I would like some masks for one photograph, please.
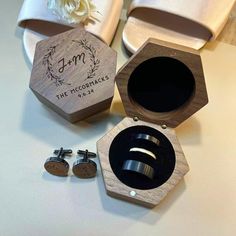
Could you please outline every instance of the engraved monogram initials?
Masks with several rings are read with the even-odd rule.
[[[87,73],[85,74],[86,78],[83,80],[88,80],[93,78],[97,76],[96,73],[99,68],[100,64],[100,60],[97,58],[96,53],[96,49],[85,39],[77,41],[78,40],[72,40],[72,43],[74,43],[78,45],[84,52],[82,52],[72,56],[70,59],[65,59],[65,57],[64,57],[58,61],[57,62],[59,69],[55,70],[57,69],[53,66],[56,65],[52,62],[57,58],[54,58],[55,56],[56,51],[59,46],[60,45],[53,46],[49,48],[48,48],[47,52],[44,56],[43,60],[43,64],[46,68],[46,74],[47,78],[51,80],[58,88],[58,86],[67,85],[72,85],[66,82],[63,75],[61,78],[61,74],[65,72],[66,70],[67,69],[73,66],[75,67],[81,63],[84,65],[89,62],[89,67]],[[87,58],[88,56],[88,60],[86,60]]]
[[[61,66],[58,71],[60,72],[58,73],[63,73],[66,67],[76,66],[79,62],[83,62],[81,63],[86,64],[85,59],[85,53],[80,53],[82,54],[79,54],[75,56],[74,56],[66,62],[65,59],[66,58],[63,58],[57,62],[59,63],[57,64],[61,65]]]

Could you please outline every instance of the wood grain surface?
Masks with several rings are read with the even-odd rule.
[[[116,67],[117,59],[116,52],[90,33],[81,28],[77,28],[42,41],[37,44],[30,82],[30,87],[40,101],[68,120],[74,122],[85,118],[102,110],[109,108],[114,94],[114,80],[116,72]]]
[[[147,121],[161,125],[165,124],[169,127],[175,127],[187,119],[204,106],[208,103],[208,99],[204,76],[201,59],[198,51],[192,49],[177,45],[161,41],[154,39],[149,39],[128,61],[119,71],[116,77],[116,81],[121,98],[126,112],[129,117],[139,117],[139,119]],[[189,68],[193,75],[195,82],[195,90],[193,94],[189,100],[182,106],[175,110],[169,112],[161,113],[153,112],[146,109],[135,102],[130,95],[128,91],[128,85],[131,75],[137,66],[151,58],[155,58],[156,57],[167,57],[175,59],[181,62]],[[158,76],[158,69],[157,67],[154,76],[155,80]],[[146,83],[145,77],[142,83]],[[172,68],[166,68],[171,70]],[[181,79],[180,77],[175,79]]]
[[[174,130],[170,128],[164,129],[157,125],[142,121],[135,121],[130,118],[126,118],[122,121],[102,138],[97,142],[97,149],[103,175],[106,190],[108,195],[134,203],[147,207],[151,208],[156,206],[178,183],[189,170],[187,162]],[[176,158],[176,163],[174,171],[168,181],[159,187],[154,189],[148,190],[140,190],[131,188],[122,183],[116,176],[113,172],[109,160],[109,151],[111,144],[113,140],[121,131],[133,126],[137,126],[138,125],[142,125],[146,126],[151,127],[161,132],[168,138],[172,145],[174,149]],[[126,141],[129,142],[129,140]]]

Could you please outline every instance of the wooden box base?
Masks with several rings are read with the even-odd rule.
[[[146,122],[140,121],[135,121],[131,118],[126,118],[97,142],[97,149],[99,157],[104,180],[106,191],[111,196],[147,207],[152,208],[159,204],[162,199],[173,189],[189,170],[189,168],[183,152],[177,138],[174,130],[169,128],[164,129],[160,126]],[[130,177],[128,172],[120,173],[118,171],[122,171],[122,162],[124,162],[124,157],[129,157],[129,149],[135,147],[140,147],[149,149],[149,145],[144,139],[143,144],[140,140],[136,143],[131,139],[136,132],[144,132],[141,130],[145,130],[148,132],[155,132],[161,136],[160,147],[154,148],[152,148],[152,152],[157,154],[156,159],[152,162],[154,166],[156,173],[153,180],[145,178],[146,182],[143,182],[144,177],[139,175],[138,174],[134,182]],[[161,180],[158,177],[164,174],[157,171],[164,171],[161,167],[164,159],[165,164],[163,164],[168,169],[168,173],[164,173],[165,178]],[[159,148],[163,150],[166,148],[170,148],[172,154],[168,154],[168,152],[160,154],[159,152]],[[149,159],[152,157],[146,155],[146,163],[151,163]],[[173,165],[167,166],[171,158],[173,161]],[[114,148],[114,144],[119,146]],[[125,136],[121,135],[125,132]],[[157,167],[155,167],[155,163],[157,163]]]

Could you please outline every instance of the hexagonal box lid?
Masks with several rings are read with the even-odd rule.
[[[117,84],[125,110],[128,116],[132,117],[136,116],[143,120],[162,125],[164,124],[170,127],[176,127],[208,103],[208,99],[204,76],[201,59],[198,51],[188,48],[170,43],[165,42],[154,39],[149,39],[138,51],[119,71],[116,77]]]
[[[36,47],[34,60],[30,83],[30,87],[37,97],[42,102],[71,122],[75,122],[105,109],[109,108],[114,94],[114,80],[116,72],[116,65],[117,57],[116,52],[100,40],[91,34],[87,32],[82,28],[77,28],[39,42]]]

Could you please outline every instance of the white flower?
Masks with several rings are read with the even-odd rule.
[[[48,8],[65,20],[69,23],[77,23],[84,22],[91,17],[92,12],[94,12],[96,7],[95,6],[92,1],[93,0],[48,0]]]

